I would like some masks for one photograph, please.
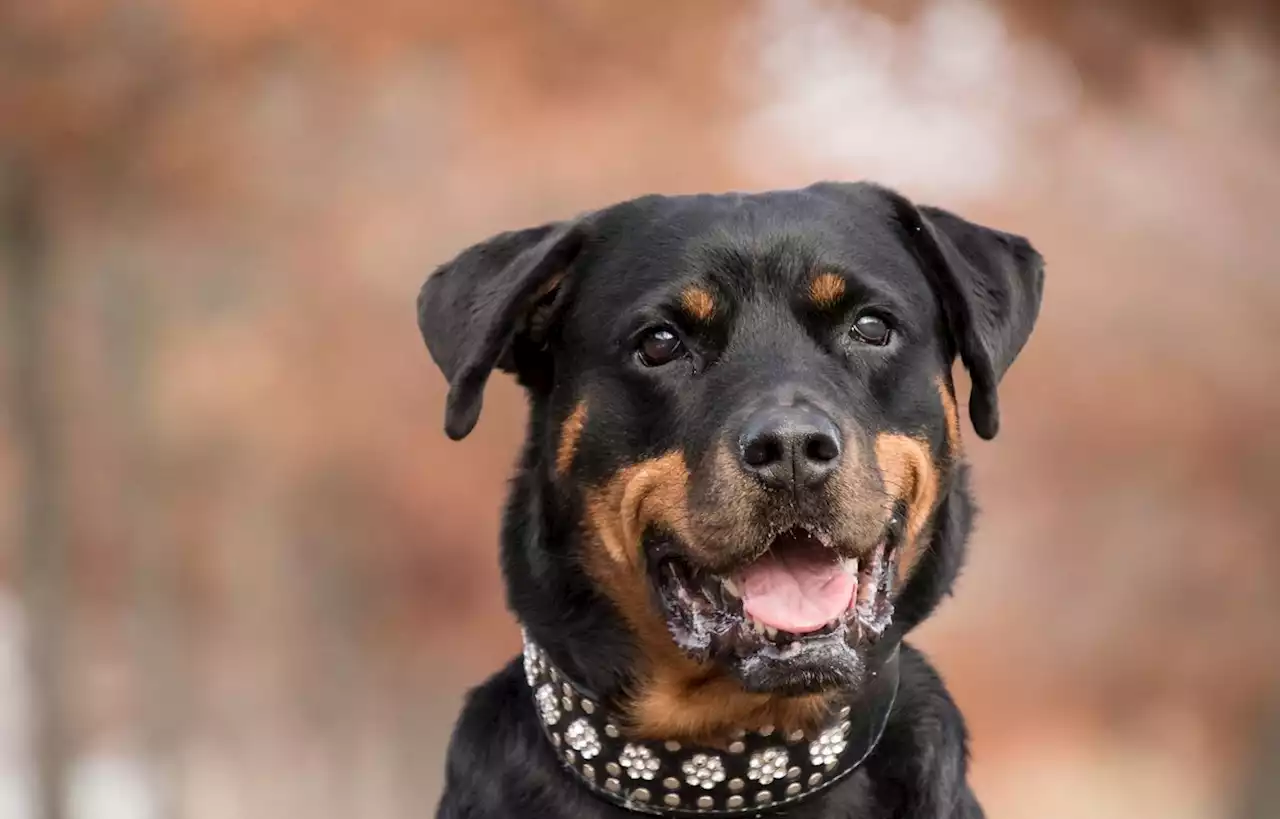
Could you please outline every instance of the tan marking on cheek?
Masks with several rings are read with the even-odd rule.
[[[812,279],[809,286],[809,297],[814,306],[823,309],[834,306],[843,298],[846,286],[843,278],[835,273],[821,273]]]
[[[901,555],[898,562],[898,582],[903,582],[909,577],[919,559],[925,544],[922,535],[938,501],[939,489],[939,475],[927,444],[921,440],[900,434],[882,434],[876,437],[875,452],[886,489],[893,498],[905,502],[907,509]]]
[[[705,322],[711,319],[715,311],[715,299],[709,291],[702,287],[694,286],[684,290],[681,295],[681,304],[683,309],[689,316],[698,321]]]
[[[959,413],[955,398],[945,378],[939,376],[936,382],[944,413],[946,424],[946,432],[949,454],[952,459],[960,456],[963,451],[962,445]]]
[[[660,525],[687,545],[693,543],[687,498],[690,475],[682,455],[673,453],[625,468],[604,486],[588,492],[585,522],[588,532],[583,568],[610,599],[635,635],[638,654],[635,685],[627,696],[628,736],[723,745],[733,731],[773,725],[784,731],[813,730],[827,710],[827,696],[784,697],[747,693],[735,679],[715,666],[693,662],[675,645],[650,590],[641,540],[647,526]]]
[[[587,492],[586,517],[587,526],[598,539],[605,555],[613,565],[636,573],[636,580],[644,580],[640,540],[646,526],[658,523],[679,537],[687,537],[689,529],[687,503],[689,472],[680,453],[671,453],[660,457],[624,468],[603,487]]]
[[[562,476],[566,475],[571,467],[584,426],[586,418],[586,401],[580,401],[561,426],[559,444],[557,449],[556,468],[557,475]]]

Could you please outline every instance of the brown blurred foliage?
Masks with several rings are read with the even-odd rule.
[[[1274,215],[1280,207],[1280,77],[1276,5],[1262,0],[1050,3],[1029,0],[826,3],[401,2],[146,0],[0,1],[0,298],[5,303],[0,416],[0,604],[0,684],[0,768],[0,814],[24,798],[37,816],[419,815],[430,810],[447,732],[462,692],[516,649],[496,570],[497,512],[524,415],[511,383],[494,383],[477,435],[453,446],[439,433],[443,387],[417,337],[412,298],[430,267],[484,235],[646,192],[803,185],[817,177],[871,178],[1033,238],[1050,262],[1043,323],[1003,388],[1005,430],[995,443],[970,445],[984,514],[957,598],[920,634],[972,721],[977,785],[992,815],[1272,816],[1278,714],[1280,483],[1280,295]],[[25,647],[25,674],[5,676],[4,652]]]

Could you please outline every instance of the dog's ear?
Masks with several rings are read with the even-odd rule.
[[[921,206],[909,226],[916,235],[927,267],[942,302],[958,353],[969,372],[972,385],[969,408],[974,430],[989,441],[999,430],[998,383],[1026,343],[1038,316],[1044,284],[1044,266],[1042,257],[1025,238],[978,225],[937,207]]]
[[[518,360],[530,358],[515,347],[537,351],[552,313],[559,308],[561,285],[586,238],[580,221],[554,223],[500,234],[469,248],[431,274],[422,287],[418,299],[418,324],[427,346],[450,385],[446,408],[445,432],[456,441],[470,433],[479,418],[486,381],[494,366],[516,373]]]

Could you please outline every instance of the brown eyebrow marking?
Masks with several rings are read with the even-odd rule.
[[[810,281],[809,290],[809,298],[814,305],[819,308],[828,308],[834,306],[843,298],[846,286],[843,278],[835,273],[825,272],[816,276]]]
[[[695,320],[705,322],[711,319],[715,311],[715,300],[711,293],[703,287],[694,285],[687,288],[681,293],[681,304],[684,311]]]

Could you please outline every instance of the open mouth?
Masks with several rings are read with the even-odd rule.
[[[891,595],[898,551],[892,530],[870,552],[858,557],[844,556],[821,532],[794,526],[775,537],[764,552],[748,563],[719,574],[699,569],[667,547],[651,554],[650,567],[673,641],[692,657],[704,660],[717,656],[746,661],[761,657],[775,664],[796,658],[817,647],[855,649],[875,642],[892,623]]]

